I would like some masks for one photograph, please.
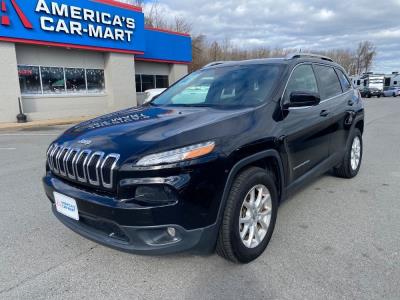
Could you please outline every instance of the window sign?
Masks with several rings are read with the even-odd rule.
[[[100,93],[104,91],[105,89],[105,83],[104,70],[96,69],[89,69],[85,72],[87,72],[87,84],[88,92],[91,93]]]
[[[65,87],[64,72],[63,68],[57,67],[41,67],[42,80],[43,88],[43,93],[46,94],[58,94],[65,93]]]
[[[27,66],[18,66],[18,70],[19,80],[21,91],[22,94],[41,94],[42,92],[40,80],[40,74],[39,67]]]

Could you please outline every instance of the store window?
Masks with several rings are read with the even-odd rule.
[[[135,76],[136,86],[136,91],[139,92],[143,92],[142,87],[141,79],[141,75],[137,75]]]
[[[135,76],[136,84],[136,88],[137,92],[145,92],[146,90],[158,88],[168,88],[169,86],[169,80],[168,75],[151,75],[139,74]]]
[[[79,93],[86,92],[86,84],[85,73],[85,69],[81,68],[66,68],[65,71],[65,75],[67,91],[69,93]]]
[[[156,88],[168,88],[169,86],[169,81],[168,76],[164,75],[156,75]]]
[[[40,72],[39,67],[31,66],[18,66],[18,70],[19,80],[21,91],[22,94],[41,94],[42,92],[40,80]]]
[[[100,69],[68,68],[59,67],[27,66],[20,65],[18,68],[20,86],[22,95],[60,94],[69,94],[104,93],[105,89],[105,81],[104,70]]]
[[[88,69],[86,70],[87,78],[87,89],[89,93],[100,93],[104,92],[105,88],[105,81],[104,70],[98,69]]]
[[[43,93],[46,94],[56,94],[65,93],[65,92],[64,69],[59,67],[41,67],[42,82],[43,88]]]
[[[151,75],[142,75],[142,90],[143,92],[150,89],[154,89],[155,87],[155,76]]]

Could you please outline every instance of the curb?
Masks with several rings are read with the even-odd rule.
[[[79,123],[93,118],[96,116],[82,116],[84,117],[75,118],[61,119],[47,120],[39,121],[35,121],[24,123],[0,123],[0,131],[9,130],[14,130],[18,129],[22,130],[24,129],[39,128],[43,128],[52,126],[69,125]]]

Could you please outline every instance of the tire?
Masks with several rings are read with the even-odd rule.
[[[232,185],[228,198],[218,236],[216,251],[222,257],[235,263],[248,263],[258,258],[265,250],[272,236],[276,222],[278,207],[278,195],[274,177],[271,171],[256,167],[250,167],[239,174],[235,179]],[[250,190],[263,185],[262,191],[268,191],[270,196],[268,202],[271,206],[270,214],[268,213],[269,227],[261,226],[261,221],[249,221],[257,224],[253,228],[255,232],[259,232],[263,231],[264,237],[259,241],[256,240],[256,236],[250,239],[252,225],[248,224],[244,225],[239,220],[241,217],[246,218],[254,209],[247,209],[246,205],[251,205],[245,200],[251,198]],[[249,234],[244,234],[244,238],[254,246],[245,245],[245,241],[240,236],[241,231]],[[244,230],[246,225],[248,230]],[[264,213],[268,211],[267,208]]]
[[[352,133],[350,137],[350,142],[346,150],[344,157],[340,166],[334,169],[334,172],[336,176],[343,178],[351,179],[358,175],[362,163],[363,151],[363,144],[362,135],[359,129],[355,128]],[[352,155],[353,147],[354,143],[357,137],[360,143],[359,159],[356,169],[352,163]]]

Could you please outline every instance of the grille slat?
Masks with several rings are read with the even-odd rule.
[[[104,154],[103,152],[95,152],[91,157],[88,162],[87,167],[87,171],[89,183],[93,185],[99,186],[100,184],[100,179],[99,170]]]
[[[79,152],[79,149],[72,149],[67,156],[66,161],[67,174],[70,179],[76,179],[76,175],[74,165],[75,160]]]
[[[108,189],[112,189],[114,185],[114,174],[120,155],[118,154],[109,154],[106,156],[104,152],[92,152],[90,149],[82,150],[74,148],[65,147],[57,144],[52,144],[47,151],[47,161],[51,172],[58,176],[81,183]]]
[[[102,182],[104,187],[108,188],[112,188],[113,184],[113,176],[114,170],[120,157],[120,155],[116,154],[109,154],[104,160],[101,166],[101,172],[100,170]]]
[[[69,150],[69,148],[62,148],[64,149],[60,150],[58,157],[58,165],[59,171],[62,176],[67,176],[65,163],[65,159],[67,154]]]

